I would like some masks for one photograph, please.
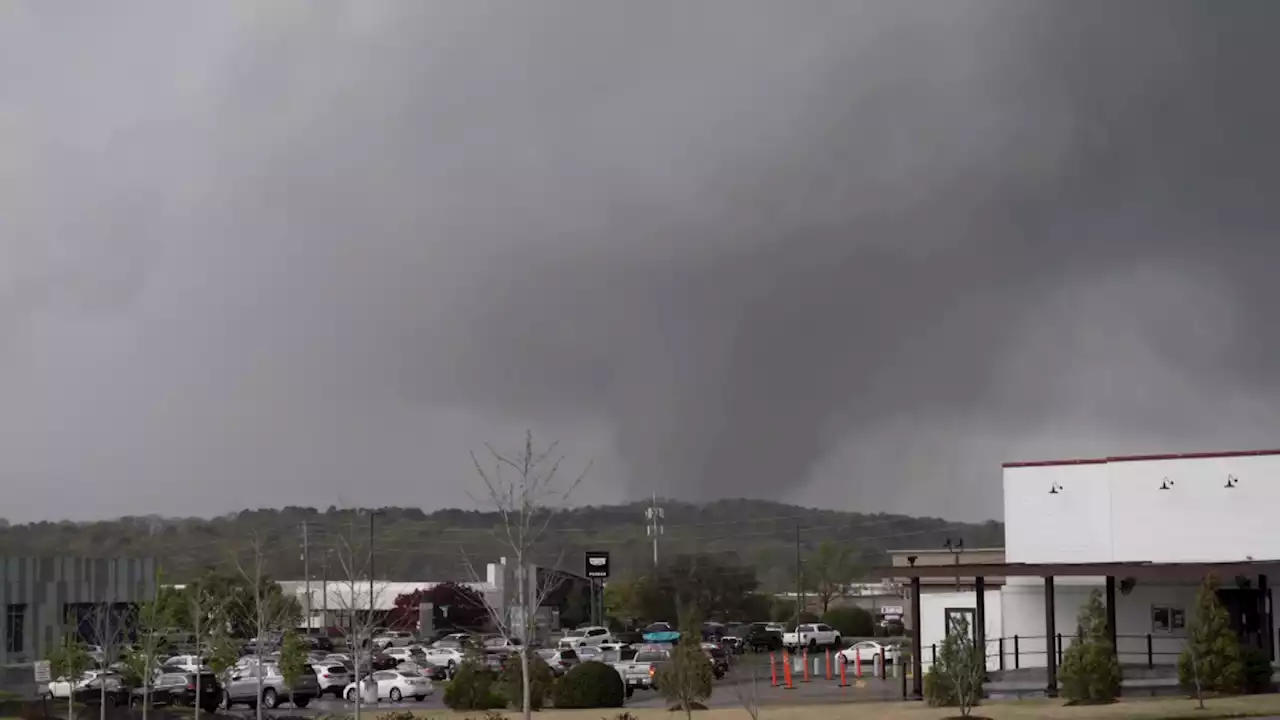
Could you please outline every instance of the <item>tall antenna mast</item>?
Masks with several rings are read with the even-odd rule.
[[[653,562],[655,569],[659,563],[659,556],[658,552],[659,538],[663,533],[664,529],[662,522],[665,519],[664,510],[657,506],[656,491],[652,498],[652,503],[650,507],[646,509],[645,515],[648,522],[647,533],[652,542],[653,558]]]

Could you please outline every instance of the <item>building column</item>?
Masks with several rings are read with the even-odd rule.
[[[1054,577],[1044,577],[1045,609],[1045,636],[1047,661],[1046,666],[1046,696],[1052,698],[1058,697],[1057,673],[1055,602]]]
[[[974,581],[975,593],[975,614],[974,619],[975,625],[974,632],[975,646],[982,652],[984,677],[986,672],[987,660],[987,650],[985,630],[985,577],[975,577]]]
[[[1116,606],[1117,601],[1116,586],[1116,579],[1113,575],[1106,577],[1105,593],[1106,617],[1108,638],[1113,647],[1113,655],[1118,657]]]
[[[921,591],[921,579],[917,576],[911,578],[911,595],[910,604],[913,624],[912,633],[912,700],[923,700],[922,630]]]

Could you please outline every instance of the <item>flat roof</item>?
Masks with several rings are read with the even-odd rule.
[[[903,566],[874,568],[871,577],[894,578],[953,578],[957,576],[986,577],[1089,577],[1106,576],[1153,580],[1200,580],[1212,573],[1220,578],[1266,574],[1280,569],[1280,560],[1215,563],[1170,563],[1128,562],[1065,564],[1040,564],[1018,563]]]
[[[1132,455],[1052,460],[1004,462],[1002,468],[1014,468],[1095,464],[1122,462],[1170,460],[1269,456],[1280,455],[1280,448],[1259,450],[1228,451],[1137,455]]]
[[[885,552],[891,555],[932,554],[950,552],[944,547],[923,549],[925,548],[898,550],[889,550]],[[1002,552],[1006,551],[1004,547],[976,547],[972,548],[960,548],[956,554]]]

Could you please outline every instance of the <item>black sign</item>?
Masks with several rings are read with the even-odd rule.
[[[609,577],[610,572],[609,567],[610,557],[608,552],[604,551],[587,551],[585,554],[586,577],[592,579],[604,579]]]

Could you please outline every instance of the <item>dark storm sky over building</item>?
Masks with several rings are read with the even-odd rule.
[[[519,442],[525,426],[595,468],[578,500],[595,503],[660,494],[694,500],[747,495],[839,508],[983,518],[999,514],[1000,460],[1275,445],[1277,386],[1274,367],[1280,114],[1272,86],[1280,5],[1266,2],[994,3],[751,2],[400,2],[48,3],[6,2],[0,20],[0,469],[9,519],[211,513],[282,504],[466,505],[472,447]]]

